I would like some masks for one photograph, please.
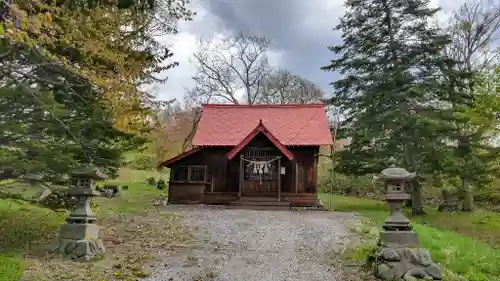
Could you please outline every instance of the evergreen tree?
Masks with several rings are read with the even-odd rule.
[[[190,20],[193,14],[186,6],[188,1],[180,0],[167,1],[159,0],[122,0],[118,1],[76,0],[48,1],[24,0],[13,0],[11,5],[2,8],[8,12],[0,20],[0,48],[2,68],[0,72],[0,79],[3,84],[15,83],[20,87],[28,87],[35,83],[51,83],[60,87],[67,87],[66,91],[80,91],[86,87],[97,93],[102,103],[112,110],[115,125],[122,130],[136,132],[149,125],[156,103],[154,96],[140,89],[145,85],[165,82],[168,78],[158,75],[162,72],[176,66],[176,62],[169,61],[173,54],[167,46],[158,40],[160,36],[175,34],[177,30],[176,23],[180,20]]]
[[[343,44],[329,47],[336,56],[323,70],[340,72],[344,77],[332,83],[336,91],[331,103],[342,109],[350,124],[354,150],[351,153],[361,150],[370,151],[373,158],[379,162],[392,156],[399,157],[409,171],[415,171],[421,176],[429,166],[423,164],[437,157],[441,147],[445,145],[442,141],[441,134],[447,134],[451,129],[448,123],[442,121],[445,112],[440,106],[442,100],[441,91],[435,91],[440,85],[441,69],[452,62],[442,55],[442,50],[450,40],[437,28],[431,26],[429,22],[439,9],[428,8],[428,0],[347,0],[345,3],[347,10],[336,30],[341,31]],[[412,183],[412,213],[421,215],[423,211],[420,195],[420,185],[421,177],[417,177]]]
[[[16,86],[0,88],[0,169],[12,171],[12,178],[32,173],[42,174],[46,181],[56,181],[83,163],[91,162],[98,167],[104,168],[106,173],[111,176],[117,175],[118,168],[122,165],[123,155],[125,151],[133,149],[143,144],[146,139],[140,135],[122,132],[113,125],[112,113],[103,106],[92,92],[71,93],[56,89],[50,91],[45,89],[28,93]]]
[[[0,178],[15,178],[27,173],[41,173],[46,181],[55,181],[76,166],[92,161],[94,165],[105,168],[107,173],[113,176],[122,164],[123,153],[144,143],[144,138],[154,126],[157,107],[152,95],[142,90],[141,86],[167,80],[159,77],[159,73],[177,65],[169,60],[172,54],[166,46],[158,41],[158,36],[177,33],[176,22],[180,20],[189,20],[192,14],[186,7],[187,1],[137,0],[104,1],[84,0],[40,1],[32,0],[15,0],[1,4],[2,12],[0,20],[0,83]]]
[[[498,161],[500,154],[500,148],[498,144],[498,135],[500,127],[500,120],[498,117],[500,110],[500,67],[493,71],[485,71],[476,75],[473,80],[473,88],[470,92],[473,98],[471,102],[462,104],[454,103],[454,124],[460,125],[464,124],[467,126],[457,126],[456,148],[448,159],[447,164],[444,169],[449,178],[460,178],[460,183],[457,188],[463,200],[462,211],[472,211],[473,207],[473,198],[475,191],[479,191],[498,177],[499,170]]]
[[[449,93],[449,102],[448,107],[452,108],[456,135],[453,139],[456,145],[448,160],[454,159],[454,161],[446,161],[450,167],[444,167],[449,178],[455,181],[456,177],[460,179],[460,183],[456,184],[463,200],[462,211],[471,211],[473,207],[473,198],[476,188],[482,188],[496,173],[488,168],[488,164],[496,154],[488,139],[497,131],[492,124],[498,122],[491,113],[499,110],[495,101],[497,93],[494,84],[497,79],[492,71],[498,61],[498,51],[495,42],[500,24],[500,6],[485,4],[481,1],[471,0],[466,2],[451,15],[447,32],[452,38],[444,53],[458,62],[449,69],[445,69],[443,80],[443,90]],[[477,147],[483,147],[482,153],[477,154]]]

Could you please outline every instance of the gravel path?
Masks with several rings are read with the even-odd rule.
[[[332,250],[340,248],[348,242],[348,230],[347,223],[356,219],[352,213],[315,212],[231,210],[216,207],[200,206],[168,206],[167,210],[183,217],[195,236],[197,240],[184,249],[169,255],[162,266],[157,268],[146,281],[183,281],[207,280],[218,281],[306,281],[343,280],[341,271],[330,264],[329,255]]]

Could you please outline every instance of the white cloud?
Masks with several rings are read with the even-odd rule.
[[[220,19],[205,8],[200,1],[191,3],[192,8],[197,14],[192,21],[179,23],[180,32],[179,34],[163,38],[162,39],[171,49],[174,54],[173,60],[179,62],[179,66],[169,70],[165,74],[169,79],[165,84],[159,85],[154,85],[154,91],[159,99],[165,100],[175,98],[182,102],[185,89],[194,86],[191,77],[196,73],[196,66],[191,62],[193,54],[196,50],[198,40],[212,37],[218,37],[223,38],[224,34],[229,34],[229,31],[224,29]],[[316,0],[314,1],[305,1],[301,3],[302,16],[299,19],[301,32],[297,36],[301,37],[299,45],[303,46],[305,51],[307,45],[315,42],[307,42],[311,40],[317,41],[321,38],[331,38],[332,34],[332,30],[344,12],[343,1],[339,0]],[[459,7],[465,0],[431,0],[431,6],[436,8],[439,4],[443,9],[438,16],[439,23],[446,23],[450,13],[454,9]],[[270,66],[277,67],[283,66],[287,49],[277,49],[271,46],[268,55]],[[249,22],[248,24],[260,25],[260,18],[250,18],[255,22]],[[248,1],[246,0],[230,0],[233,1]],[[283,1],[283,5],[286,5],[287,1]],[[309,54],[313,57],[317,54]],[[238,91],[237,96],[242,95]],[[281,24],[281,22],[276,22],[276,24]]]
[[[163,100],[176,99],[182,103],[185,90],[194,86],[192,79],[196,72],[196,67],[193,61],[193,54],[197,49],[199,39],[213,38],[215,44],[219,43],[228,33],[223,30],[216,17],[210,13],[200,5],[192,7],[197,13],[193,21],[180,24],[180,31],[178,34],[160,39],[165,44],[170,47],[171,51],[174,53],[173,60],[179,62],[179,66],[168,70],[165,74],[168,78],[167,83],[160,85],[154,85],[153,89],[158,99]],[[277,68],[280,64],[283,52],[279,50],[270,50],[267,53],[270,65]],[[237,97],[243,96],[244,91],[243,89],[235,91]]]
[[[210,13],[198,2],[193,2],[190,6],[197,14],[192,21],[179,23],[179,33],[175,35],[167,36],[159,39],[166,45],[169,46],[174,54],[172,60],[179,62],[179,66],[166,71],[165,74],[169,80],[164,84],[154,86],[154,92],[159,100],[168,100],[174,98],[182,102],[185,90],[185,88],[191,88],[193,84],[191,77],[195,74],[196,68],[191,61],[193,54],[196,51],[198,39],[215,36],[220,29],[220,25],[218,19]]]
[[[266,52],[268,59],[269,65],[274,68],[278,68],[281,64],[283,59],[284,53],[283,51],[279,50],[271,49],[271,48]]]
[[[245,103],[246,101],[245,95],[246,91],[244,88],[240,88],[235,91],[235,96],[237,100],[241,103]]]
[[[196,50],[197,37],[195,35],[188,32],[181,32],[175,36],[171,46],[171,51],[174,53],[173,60],[179,62],[179,66],[173,68],[166,71],[165,75],[169,78],[165,84],[155,85],[155,93],[160,100],[169,100],[174,98],[180,101],[182,101],[184,89],[192,86],[189,74],[195,72],[195,67],[190,61],[191,56]]]
[[[339,21],[345,10],[344,5],[344,1],[318,0],[320,1],[304,1],[304,9],[308,12],[302,21],[301,24],[305,31],[312,32],[318,30],[330,32]],[[330,27],[325,30],[325,26]]]

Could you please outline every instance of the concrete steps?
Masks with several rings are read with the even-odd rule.
[[[290,210],[290,203],[287,201],[278,201],[277,198],[263,197],[241,197],[240,199],[232,202],[227,206],[230,209],[242,209],[263,210]]]
[[[242,197],[237,200],[237,201],[242,202],[279,202],[276,197],[246,197],[242,196]]]
[[[274,200],[276,201],[234,201],[230,203],[230,205],[241,206],[288,206],[289,208],[290,204],[290,203],[286,201],[278,201]]]
[[[247,210],[266,211],[290,211],[290,206],[269,206],[249,205],[238,205],[228,204],[230,205],[226,205],[226,209],[240,209]]]

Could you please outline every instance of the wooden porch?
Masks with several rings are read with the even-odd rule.
[[[267,205],[267,203],[274,205],[282,206],[297,207],[316,206],[320,205],[319,201],[315,193],[299,193],[301,194],[293,193],[281,193],[279,198],[273,194],[262,194],[263,196],[246,196],[238,197],[238,192],[209,192],[204,194],[200,203],[204,204],[223,205],[251,205],[261,203],[260,205]],[[280,204],[281,202],[285,204]]]

